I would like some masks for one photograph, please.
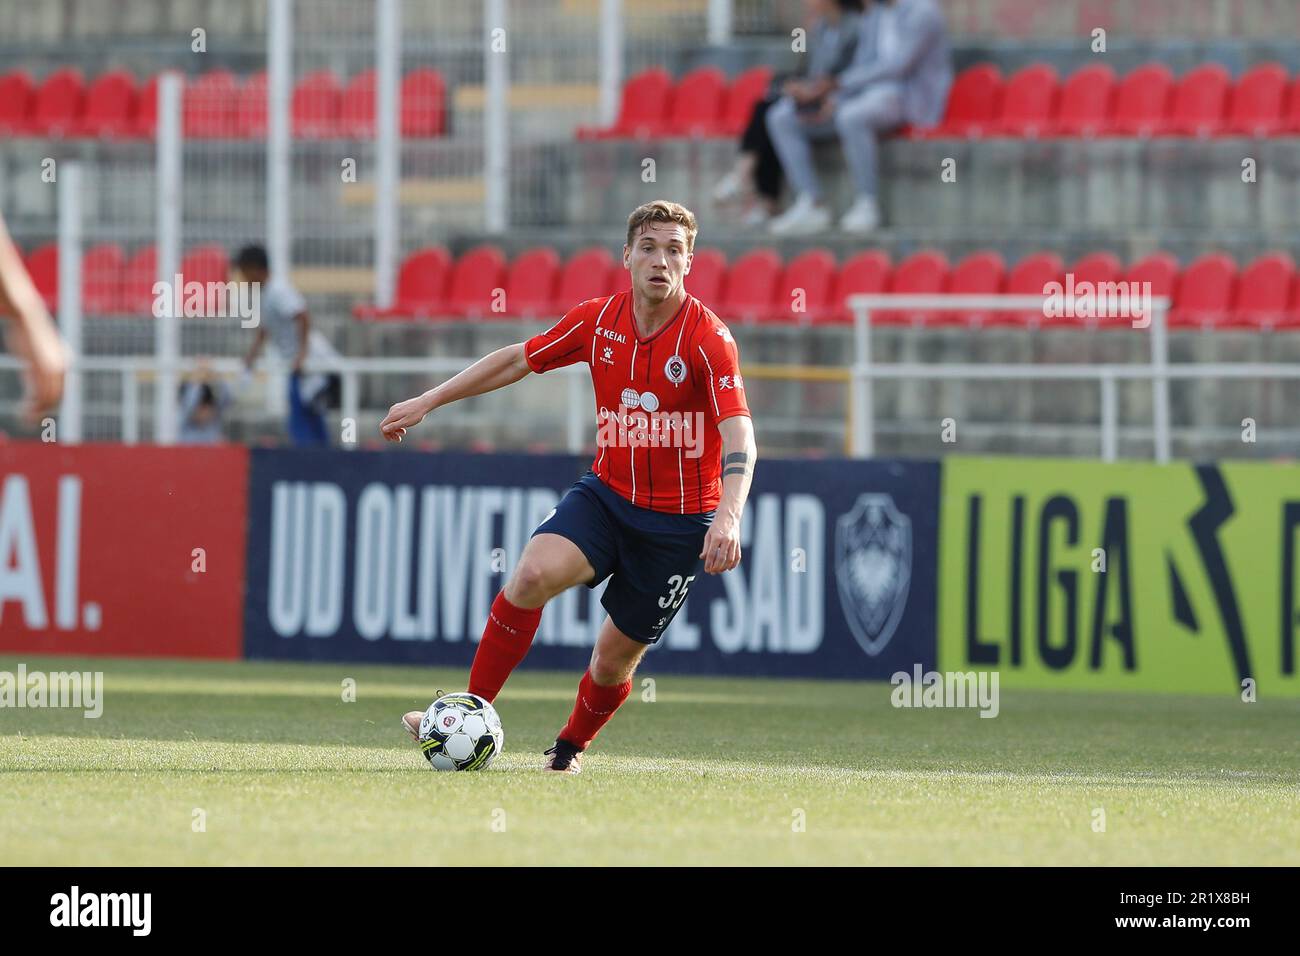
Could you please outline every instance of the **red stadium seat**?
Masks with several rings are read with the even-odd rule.
[[[369,69],[354,76],[343,91],[340,100],[339,123],[339,132],[342,136],[363,139],[368,139],[374,136],[376,128],[376,111],[377,77],[375,69]]]
[[[1169,112],[1161,131],[1167,135],[1187,135],[1203,137],[1218,133],[1223,126],[1232,80],[1227,70],[1219,64],[1206,64],[1192,70],[1185,75],[1175,88]]]
[[[153,75],[139,88],[134,111],[131,116],[127,135],[136,138],[153,139],[156,134],[158,103],[158,91],[159,75]]]
[[[751,322],[767,320],[772,314],[782,267],[781,257],[773,249],[755,249],[737,258],[728,268],[719,302],[719,308],[715,309],[724,322]]]
[[[836,277],[830,300],[831,309],[826,317],[828,321],[838,323],[851,323],[855,320],[846,300],[852,295],[877,294],[884,292],[888,286],[892,270],[891,262],[887,253],[875,249],[854,255],[841,266]]]
[[[180,269],[183,283],[224,283],[230,281],[230,268],[227,251],[223,246],[215,244],[207,244],[194,247],[182,257]]]
[[[136,81],[130,73],[124,70],[114,70],[101,75],[92,83],[87,91],[82,116],[75,128],[77,135],[94,137],[115,138],[126,136],[130,133],[137,96]]]
[[[1288,133],[1300,133],[1300,75],[1295,80],[1289,87],[1284,106],[1282,124],[1282,131]]]
[[[922,250],[907,258],[896,267],[887,288],[887,292],[902,294],[942,294],[948,279],[949,267],[946,257],[942,253],[932,250]],[[933,314],[924,310],[910,308],[905,310],[877,310],[872,316],[872,325],[916,325],[926,321]]]
[[[0,133],[11,135],[24,134],[31,130],[31,108],[35,87],[30,75],[24,71],[18,70],[0,76]]]
[[[265,70],[249,75],[240,88],[235,109],[235,136],[247,139],[262,139],[266,137],[268,108],[267,99],[267,75]]]
[[[672,92],[664,125],[660,131],[664,135],[682,137],[696,137],[716,135],[719,131],[721,111],[726,88],[725,74],[717,67],[703,67],[692,71],[683,76]]]
[[[409,71],[403,79],[400,92],[401,102],[401,130],[404,138],[430,138],[442,136],[445,132],[446,114],[445,99],[446,93],[444,80],[440,72],[430,68],[422,68]]]
[[[1296,275],[1295,264],[1288,254],[1281,252],[1262,254],[1241,271],[1231,314],[1226,324],[1233,327],[1255,329],[1270,329],[1286,323],[1291,302],[1290,298]]]
[[[400,268],[393,305],[385,309],[364,306],[353,311],[360,318],[391,318],[398,317],[425,318],[433,315],[442,308],[451,262],[448,252],[442,247],[429,247],[418,250],[407,257]]]
[[[235,115],[239,91],[238,83],[233,73],[225,70],[216,70],[202,75],[187,85],[184,92],[183,119],[184,135],[188,138],[230,138],[236,134]]]
[[[156,246],[151,244],[140,248],[131,257],[124,268],[124,285],[120,301],[121,310],[125,313],[146,317],[152,317],[153,313],[152,307],[154,298],[153,287],[158,278],[157,269]]]
[[[1148,64],[1135,69],[1124,78],[1117,88],[1114,111],[1106,132],[1111,135],[1126,136],[1147,136],[1160,132],[1164,125],[1172,95],[1174,81],[1172,73],[1164,64]]]
[[[1055,69],[1047,64],[1032,64],[1009,77],[1003,91],[1000,111],[990,130],[992,134],[1026,138],[1035,138],[1050,132],[1060,92],[1060,79]]]
[[[560,265],[559,255],[549,246],[526,251],[518,256],[509,266],[505,280],[507,315],[518,317],[541,317],[553,315],[556,310],[555,301],[556,283]]]
[[[1130,265],[1119,280],[1128,284],[1149,285],[1150,294],[1152,299],[1163,297],[1172,301],[1180,270],[1178,261],[1172,254],[1165,252],[1158,252],[1149,255]],[[1101,327],[1119,327],[1132,328],[1133,318],[1114,316],[1100,319],[1097,324]]]
[[[1090,65],[1077,71],[1066,80],[1062,87],[1058,111],[1053,127],[1056,136],[1095,136],[1105,131],[1109,125],[1115,100],[1116,78],[1113,69],[1104,65]]]
[[[85,92],[82,74],[74,68],[63,68],[49,75],[36,91],[31,109],[30,130],[36,135],[57,137],[72,134],[80,120]]]
[[[978,251],[967,256],[952,268],[944,291],[950,294],[977,295],[993,295],[1001,293],[1007,271],[1001,255],[992,251]],[[988,322],[991,314],[986,310],[965,311],[937,311],[929,321],[936,325],[980,327]]]
[[[1069,270],[1064,291],[1067,295],[1073,286],[1075,295],[1083,295],[1086,288],[1090,287],[1094,296],[1105,295],[1104,302],[1094,298],[1096,305],[1095,311],[1116,311],[1111,303],[1111,296],[1120,290],[1108,285],[1119,282],[1124,267],[1116,254],[1105,251],[1098,251],[1079,258]],[[1104,323],[1105,319],[1095,315],[1090,316],[1066,315],[1052,319],[1046,319],[1046,324],[1052,327],[1095,327]],[[1131,323],[1132,318],[1123,318],[1125,324]]]
[[[959,72],[950,91],[944,117],[935,128],[918,132],[921,138],[980,137],[987,134],[997,117],[1001,100],[1003,79],[1000,70],[994,64],[977,64]]]
[[[1045,299],[1047,286],[1051,283],[1063,281],[1064,264],[1058,254],[1047,252],[1031,254],[1020,260],[1008,273],[1004,289],[1007,295],[1035,296]],[[1042,305],[1033,310],[1005,310],[994,313],[989,320],[989,326],[1038,327],[1044,320]]]
[[[666,121],[673,78],[663,68],[653,67],[633,76],[623,88],[619,114],[613,126],[607,129],[590,127],[579,127],[577,133],[578,139],[596,139],[630,137],[643,137],[654,135]]]
[[[622,288],[620,274],[627,275],[620,262],[616,263],[609,251],[603,247],[591,247],[578,253],[568,260],[562,270],[557,284],[556,297],[557,312],[562,315],[586,300],[607,295],[617,288]]]
[[[686,291],[701,301],[705,306],[712,308],[719,300],[726,271],[726,257],[722,252],[712,249],[698,249],[693,253],[691,269],[684,281]]]
[[[484,245],[471,250],[460,257],[452,268],[446,298],[447,311],[453,315],[480,318],[501,318],[502,312],[493,312],[498,288],[504,293],[505,258],[500,249],[491,245]],[[500,301],[500,308],[504,311],[505,303],[503,297]]]
[[[1294,277],[1288,301],[1287,309],[1282,319],[1274,326],[1275,330],[1293,331],[1300,328],[1300,270]]]
[[[121,246],[113,242],[93,247],[86,252],[82,260],[83,308],[87,315],[101,315],[120,314],[122,310],[126,264],[125,254]]]
[[[767,67],[757,67],[739,74],[727,89],[718,126],[718,133],[725,136],[735,136],[741,134],[749,124],[755,105],[764,98],[768,91],[772,80],[772,70]]]
[[[56,309],[58,304],[58,247],[56,243],[50,243],[36,248],[26,260],[26,266],[34,286],[50,310]]]
[[[1283,128],[1288,75],[1284,67],[1276,63],[1267,63],[1256,66],[1243,74],[1231,93],[1225,122],[1220,132],[1228,135],[1269,136],[1277,134]]]
[[[811,249],[799,255],[788,263],[778,282],[771,317],[775,320],[805,324],[818,322],[824,318],[828,310],[838,267],[834,255],[826,249]]]
[[[339,80],[332,70],[318,70],[306,74],[298,82],[292,94],[291,113],[294,136],[306,139],[325,139],[337,135],[339,120],[339,104],[342,95]]]
[[[1209,253],[1195,260],[1182,274],[1177,284],[1176,303],[1170,314],[1169,328],[1174,329],[1197,329],[1212,328],[1226,323],[1230,315],[1237,275],[1237,267],[1232,258],[1222,253]]]

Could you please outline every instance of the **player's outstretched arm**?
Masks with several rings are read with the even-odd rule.
[[[408,429],[422,421],[425,416],[437,408],[465,398],[482,394],[513,384],[529,374],[531,370],[526,361],[523,343],[518,343],[492,352],[449,380],[420,395],[392,406],[381,424],[381,432],[387,440],[400,442]]]
[[[56,405],[61,398],[67,362],[65,346],[22,262],[18,252],[10,240],[2,219],[0,219],[0,317],[11,316],[14,320],[10,330],[9,346],[11,350],[27,360],[26,374],[28,390],[26,416],[34,419],[39,413]]]
[[[741,558],[740,535],[740,523],[752,480],[753,469],[757,458],[756,447],[751,419],[746,415],[735,415],[719,422],[718,427],[722,440],[722,493],[715,517],[707,532],[700,557],[704,558],[705,573],[718,573],[730,570],[738,565]]]

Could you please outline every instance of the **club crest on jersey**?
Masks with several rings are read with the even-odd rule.
[[[664,374],[669,381],[676,385],[681,384],[685,379],[687,375],[686,364],[680,355],[674,355],[667,360],[664,369]]]

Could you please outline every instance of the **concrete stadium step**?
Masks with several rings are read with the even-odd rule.
[[[930,228],[936,223],[973,223],[993,232],[1035,228],[1062,232],[1147,232],[1157,235],[1182,229],[1225,231],[1251,229],[1273,242],[1291,238],[1300,214],[1300,140],[1291,137],[1268,140],[1159,138],[1150,140],[1114,139],[887,141],[881,153],[881,203],[887,223],[895,230]],[[712,200],[711,191],[735,159],[735,146],[723,140],[608,141],[553,148],[560,162],[555,174],[569,177],[558,193],[565,197],[565,223],[571,226],[605,225],[647,199],[670,195],[715,222],[721,217]],[[835,209],[848,208],[853,189],[837,143],[819,144],[814,153],[828,201]],[[1243,183],[1243,160],[1254,160],[1257,183]],[[655,182],[641,179],[646,158],[655,160]],[[952,161],[956,182],[940,181],[944,162]]]

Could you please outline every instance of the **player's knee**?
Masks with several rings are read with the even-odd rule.
[[[511,578],[507,591],[507,598],[517,605],[527,607],[536,607],[548,600],[552,595],[547,574],[539,562],[523,559],[516,568]]]
[[[636,661],[620,660],[607,655],[596,654],[593,658],[590,669],[593,681],[599,686],[615,686],[631,679],[636,667]]]

